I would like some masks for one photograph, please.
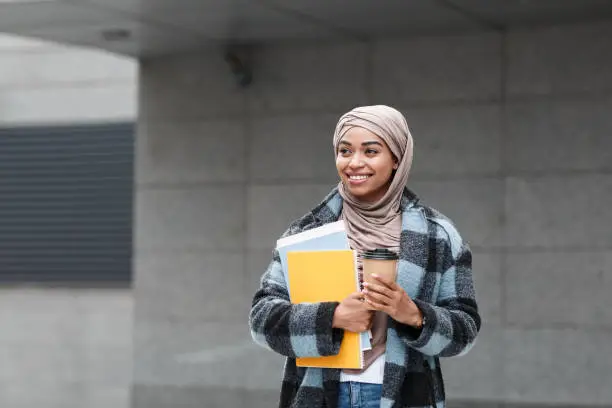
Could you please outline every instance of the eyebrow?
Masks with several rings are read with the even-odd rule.
[[[367,141],[362,143],[362,146],[376,145],[383,146],[380,142],[376,141]],[[339,144],[347,145],[348,146],[352,146],[352,144],[350,142],[346,141],[340,141]]]

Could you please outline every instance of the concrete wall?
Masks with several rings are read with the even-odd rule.
[[[11,287],[0,287],[0,406],[14,408],[48,407],[53,408],[124,408],[128,406],[132,369],[132,294],[130,289],[71,289]],[[10,36],[0,36],[0,127],[43,126],[50,124],[100,123],[134,121],[136,113],[137,65],[135,61],[101,52],[62,46]]]
[[[66,46],[6,35],[0,35],[0,127],[39,124],[66,124],[134,121],[136,116],[137,62],[129,58],[117,56],[101,51]]]
[[[289,222],[315,205],[336,182],[330,138],[338,116],[356,105],[382,103],[394,105],[406,114],[415,139],[415,163],[410,186],[427,202],[451,216],[473,248],[475,280],[485,323],[479,343],[468,356],[444,361],[449,399],[493,406],[504,403],[609,406],[612,402],[612,272],[612,220],[608,210],[612,197],[612,115],[612,55],[609,51],[611,23],[475,35],[391,40],[367,44],[308,44],[267,47],[256,51],[255,83],[243,91],[232,80],[220,54],[196,54],[147,60],[142,63],[137,161],[135,252],[135,360],[133,406],[138,408],[185,407],[272,407],[277,401],[283,359],[252,345],[246,324],[251,298],[270,258],[273,243]]]
[[[129,396],[132,368],[132,298],[129,289],[72,289],[0,288],[0,406],[14,408],[33,408],[37,407],[60,408],[125,408],[129,406]]]

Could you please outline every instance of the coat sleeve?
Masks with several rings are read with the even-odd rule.
[[[326,356],[338,354],[344,333],[342,329],[332,328],[333,316],[338,303],[334,302],[291,304],[282,270],[278,252],[274,251],[273,259],[267,270],[262,277],[260,287],[254,296],[249,318],[249,324],[252,337],[256,343],[287,357],[313,357]]]
[[[451,250],[447,252],[451,258],[450,266],[441,274],[440,281],[439,294],[435,305],[417,299],[413,299],[422,312],[425,318],[425,323],[422,329],[418,330],[408,326],[398,324],[396,328],[400,336],[408,346],[417,350],[426,355],[434,357],[448,357],[465,354],[472,348],[481,325],[481,320],[478,310],[472,276],[472,256],[468,245],[460,241],[457,234],[450,239]]]

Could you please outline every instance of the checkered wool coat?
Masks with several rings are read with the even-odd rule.
[[[401,201],[402,221],[398,283],[414,301],[426,317],[426,323],[421,331],[389,319],[381,408],[426,407],[433,406],[440,408],[445,407],[445,394],[439,359],[466,353],[473,345],[481,324],[472,279],[470,250],[449,219],[438,212],[419,203],[415,195],[406,188]],[[281,391],[279,408],[336,408],[340,370],[296,367],[295,357],[334,355],[338,353],[344,330],[332,328],[333,315],[338,302],[291,305],[282,271],[278,252],[274,251],[273,259],[261,280],[261,286],[254,296],[249,322],[252,335],[257,343],[287,357]],[[314,210],[292,223],[284,237],[338,220],[342,207],[342,198],[335,188]]]

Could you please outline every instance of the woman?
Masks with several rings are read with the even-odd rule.
[[[250,318],[251,333],[256,342],[287,357],[279,408],[303,408],[444,407],[445,396],[439,358],[454,356],[467,352],[473,344],[481,325],[472,280],[470,251],[449,219],[438,212],[419,203],[417,198],[406,186],[412,162],[413,142],[405,118],[394,108],[379,105],[356,108],[341,117],[336,128],[333,140],[340,183],[316,208],[291,224],[284,237],[342,219],[345,223],[351,247],[361,253],[367,249],[386,248],[399,252],[397,281],[393,282],[378,278],[375,284],[364,284],[362,291],[353,294],[341,302],[291,305],[277,252],[261,281],[261,286],[254,297]],[[360,332],[371,328],[373,348],[364,353],[365,367],[361,371],[295,367],[295,357],[333,355],[337,353],[345,330]]]

